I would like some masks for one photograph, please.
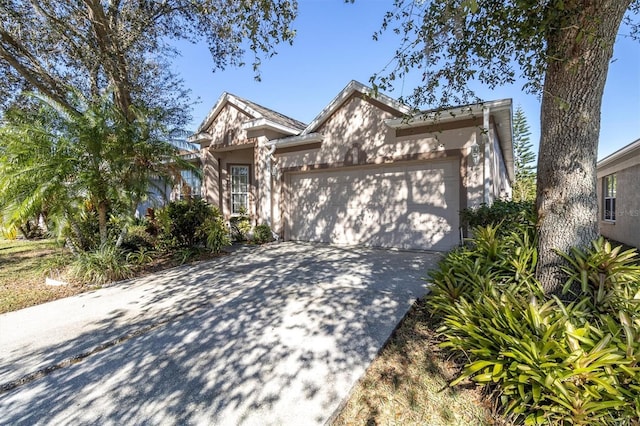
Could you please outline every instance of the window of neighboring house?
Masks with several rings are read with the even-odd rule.
[[[234,165],[230,167],[231,204],[231,214],[245,214],[248,212],[249,204],[248,205],[249,197],[249,165]]]
[[[616,189],[617,183],[615,174],[613,174],[603,178],[603,191],[604,195],[603,200],[603,219],[606,221],[612,221],[612,222],[616,220]]]
[[[194,198],[201,198],[201,180],[199,176],[192,170],[182,170],[181,173],[182,181],[178,195],[178,199],[184,199],[189,197]]]

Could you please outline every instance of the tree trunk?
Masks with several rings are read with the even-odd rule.
[[[561,270],[564,261],[554,250],[568,252],[571,247],[587,247],[599,235],[596,181],[596,167],[602,98],[613,47],[620,23],[631,0],[583,0],[565,2],[566,13],[558,19],[556,30],[547,34],[548,48],[549,60],[545,76],[541,115],[541,137],[538,162],[537,184],[537,206],[539,222],[539,260],[536,275],[547,293],[559,294],[564,282],[564,275]]]
[[[103,246],[107,241],[108,237],[107,226],[107,203],[103,201],[98,203],[98,214],[99,228],[100,242]]]

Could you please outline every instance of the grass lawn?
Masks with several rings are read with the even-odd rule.
[[[459,368],[457,364],[447,358],[447,353],[437,348],[439,342],[433,329],[433,322],[424,303],[421,299],[411,309],[399,327],[367,371],[364,377],[352,392],[342,411],[332,425],[431,425],[461,425],[470,426],[500,424],[500,420],[493,417],[490,400],[483,396],[480,390],[471,385],[452,388],[447,383],[454,379]]]
[[[54,286],[46,285],[44,281],[47,275],[47,269],[54,262],[59,263],[71,258],[70,255],[57,246],[54,240],[37,240],[33,241],[0,239],[0,313],[12,311],[79,293],[88,289],[88,287],[78,286]]]
[[[70,281],[64,274],[64,267],[70,264],[74,258],[69,252],[57,246],[54,240],[36,240],[32,241],[0,239],[0,314],[66,297],[99,287],[92,284],[82,284],[76,280],[71,284],[63,286],[53,286],[44,284],[46,277],[58,278],[55,272],[51,273],[52,268],[62,271],[63,275],[60,279],[64,281]],[[211,259],[220,255],[203,252],[186,253],[177,252],[173,254],[158,254],[147,264],[134,268],[134,276],[140,276],[177,266],[189,262]]]

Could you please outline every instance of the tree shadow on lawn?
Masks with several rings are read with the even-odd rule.
[[[116,310],[93,331],[49,349],[42,365],[52,364],[128,333],[134,336],[71,365],[0,395],[0,411],[7,413],[1,423],[152,423],[276,424],[289,423],[323,423],[330,417],[377,352],[415,298],[424,295],[425,285],[421,279],[426,269],[434,264],[437,255],[357,249],[346,249],[317,245],[286,244],[253,248],[209,262],[162,273],[162,284],[155,287],[139,302],[142,308],[138,316],[123,325],[118,318],[126,314]]]

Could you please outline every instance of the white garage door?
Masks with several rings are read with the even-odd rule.
[[[447,250],[459,243],[459,161],[433,161],[400,166],[380,166],[305,173],[291,175],[287,230],[290,240],[322,242],[337,244],[431,250]]]

